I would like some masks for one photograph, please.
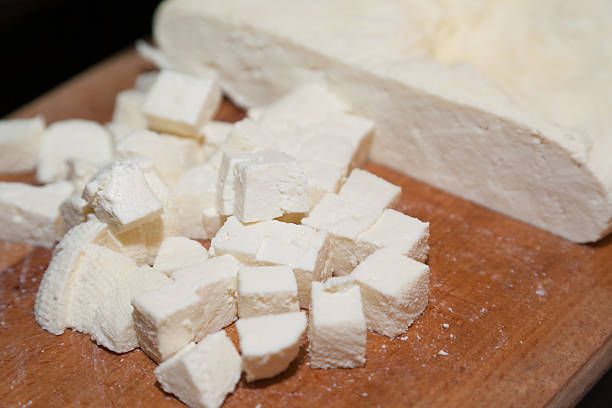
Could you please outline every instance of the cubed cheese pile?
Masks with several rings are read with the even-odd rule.
[[[367,158],[375,123],[351,113],[351,108],[320,84],[305,84],[272,104],[250,110],[246,119],[234,124],[212,121],[222,97],[215,77],[195,77],[166,68],[160,72],[141,74],[134,88],[118,93],[112,122],[104,126],[84,120],[66,120],[46,127],[42,118],[0,121],[0,156],[1,172],[34,170],[41,187],[12,183],[0,183],[0,238],[50,247],[60,238],[38,291],[35,306],[36,321],[46,330],[59,336],[67,327],[90,335],[95,342],[119,354],[139,347],[158,365],[154,372],[162,388],[192,407],[218,407],[235,388],[243,371],[247,382],[273,377],[290,367],[307,337],[310,368],[348,368],[366,365],[366,330],[393,338],[405,332],[427,306],[429,281],[428,252],[429,224],[395,210],[402,188],[359,168]],[[240,354],[223,330],[236,321]],[[164,65],[156,51],[140,43],[141,51]],[[211,239],[210,251],[193,239]]]

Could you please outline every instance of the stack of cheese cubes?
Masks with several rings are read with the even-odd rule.
[[[34,317],[44,329],[59,336],[67,327],[88,334],[99,344],[120,354],[139,347],[158,364],[155,373],[162,387],[192,407],[218,407],[234,389],[244,370],[247,382],[273,377],[286,370],[298,354],[307,332],[310,368],[360,367],[366,363],[366,329],[393,338],[405,332],[428,304],[429,270],[427,264],[429,224],[392,209],[399,199],[401,188],[357,167],[365,162],[374,133],[374,123],[351,113],[350,107],[320,84],[305,84],[270,105],[251,110],[247,118],[234,124],[211,121],[221,101],[219,86],[213,77],[193,77],[167,68],[158,73],[144,73],[137,80],[136,87],[118,94],[112,122],[104,126],[84,120],[59,121],[46,128],[41,118],[0,122],[0,154],[13,159],[2,171],[36,169],[36,176],[42,187],[0,182],[1,238],[51,247],[60,238],[38,291]],[[239,340],[239,354],[223,329],[235,321]],[[193,239],[211,239],[210,251]],[[155,49],[143,48],[155,57]]]

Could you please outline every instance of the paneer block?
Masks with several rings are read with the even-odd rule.
[[[116,147],[124,140],[132,134],[135,130],[128,126],[122,123],[116,122],[109,122],[105,124],[105,127],[111,135],[113,150],[116,150]]]
[[[166,360],[195,339],[196,331],[203,325],[202,318],[205,307],[201,298],[192,288],[184,285],[171,284],[152,291],[146,292],[132,299],[134,326],[139,344],[142,350],[157,363]]]
[[[337,276],[348,275],[357,265],[363,259],[373,251],[371,245],[358,240],[359,235],[374,223],[382,213],[382,209],[349,195],[327,194],[321,200],[309,213],[308,217],[302,219],[302,224],[318,230],[328,231],[330,235],[330,256],[326,263],[327,274],[333,274]]]
[[[238,286],[238,315],[241,319],[246,318],[269,314],[278,314],[299,311],[298,294],[296,280],[292,269],[286,266],[272,266],[250,267],[244,266],[239,269],[237,278]]]
[[[259,150],[273,149],[276,145],[274,135],[269,134],[264,128],[260,126],[249,118],[246,118],[235,123],[232,129],[220,147],[223,152],[251,152]]]
[[[113,122],[120,123],[132,129],[147,129],[147,119],[142,110],[146,94],[140,90],[134,89],[128,89],[120,92],[116,95],[114,109],[112,119]]]
[[[105,165],[112,157],[112,145],[110,133],[102,126],[95,122],[75,119],[55,122],[43,131],[38,159],[36,179],[41,183],[48,183],[65,179],[67,174],[66,159],[75,158],[85,159],[96,165]]]
[[[175,71],[167,70],[161,70],[145,99],[142,109],[147,118],[149,128],[157,131],[195,138],[199,138],[199,129],[214,116],[221,101],[221,92],[219,86],[213,78],[196,77]]]
[[[338,193],[344,195],[350,195],[363,200],[374,206],[382,208],[389,208],[395,206],[399,200],[401,195],[401,187],[393,184],[369,172],[356,168],[355,167]]]
[[[58,237],[63,236],[68,231],[75,226],[86,221],[88,214],[92,213],[92,209],[88,202],[83,199],[79,194],[73,194],[62,202],[60,205],[60,219],[57,225],[57,231]]]
[[[141,73],[135,78],[134,83],[134,89],[138,90],[146,94],[151,88],[155,82],[156,79],[160,72],[156,70],[146,71]]]
[[[428,259],[429,244],[428,246],[429,232],[429,223],[421,221],[397,211],[387,208],[371,227],[359,235],[359,240],[369,244],[378,249],[384,247],[396,249],[403,254],[420,262],[424,262]]]
[[[172,194],[179,209],[180,234],[195,239],[205,239],[212,238],[221,225],[211,225],[216,222],[209,220],[204,224],[203,215],[204,211],[213,211],[216,215],[217,185],[218,172],[208,165],[201,165],[186,171],[178,180],[172,189]]]
[[[310,209],[314,208],[318,203],[326,194],[338,192],[345,178],[346,168],[339,164],[330,162],[318,161],[315,158],[311,159],[302,159],[298,162],[303,169],[308,181],[308,196]]]
[[[195,266],[200,264],[208,259],[208,250],[198,242],[181,236],[166,238],[162,243],[155,259],[153,266],[156,270],[161,272],[168,276],[172,277],[176,272],[186,268]]]
[[[146,130],[138,130],[133,132],[116,146],[117,155],[121,158],[130,158],[143,157],[152,161],[159,175],[167,186],[172,187],[182,174],[188,169],[196,165],[199,159],[199,146],[197,142],[193,140],[158,133]]]
[[[304,312],[287,313],[261,316],[237,320],[236,327],[239,338],[243,361],[242,365],[248,382],[273,377],[286,370],[292,361],[297,357],[307,325],[307,320]]]
[[[144,174],[138,163],[133,161],[116,161],[107,166],[94,175],[84,188],[82,197],[89,203],[100,220],[107,223],[117,232],[125,232],[149,222],[159,217],[163,211],[161,203],[147,182]]]
[[[220,407],[228,394],[234,391],[235,387],[241,376],[241,366],[242,360],[231,341],[223,331],[209,335],[197,344],[191,343],[173,357],[159,365],[154,372],[157,379],[165,391],[175,395],[190,408],[216,408]]]
[[[0,239],[51,248],[60,232],[59,209],[61,203],[69,197],[73,191],[72,184],[67,182],[59,182],[40,187],[22,183],[0,182]]]
[[[235,202],[235,193],[234,186],[235,172],[234,170],[237,163],[252,160],[252,154],[243,152],[239,153],[225,152],[222,155],[222,159],[218,175],[217,188],[217,210],[221,215],[228,216],[234,214]]]
[[[66,179],[72,183],[74,187],[74,191],[80,196],[86,185],[95,174],[100,170],[101,167],[85,159],[74,158],[66,159],[67,171]]]
[[[325,265],[329,257],[329,242],[327,233],[323,231],[317,231],[309,227],[276,221],[275,220],[243,225],[234,217],[230,217],[216,235],[211,242],[211,250],[216,255],[230,253],[246,265],[287,265],[293,269],[297,284],[300,307],[307,308],[310,302],[310,290],[312,281],[323,281],[330,277]]]
[[[366,359],[366,321],[363,310],[362,299],[359,286],[344,277],[330,279],[326,283],[312,282],[312,302],[310,310],[310,319],[308,331],[310,364],[310,368],[350,368],[364,366]]]
[[[203,210],[202,215],[202,223],[204,234],[209,238],[213,238],[222,226],[226,218],[222,216],[217,212],[216,206],[211,206]]]
[[[201,299],[204,306],[198,317],[199,321],[194,337],[196,341],[231,324],[237,317],[237,272],[240,265],[236,259],[227,255],[223,257],[210,259],[193,267],[185,268],[173,275],[176,283],[190,288],[195,291]]]
[[[392,338],[404,333],[425,309],[428,303],[429,281],[429,267],[405,256],[395,249],[385,248],[377,251],[368,257],[352,272],[351,277],[360,285],[363,302],[363,308],[367,323],[368,329]]]
[[[228,122],[214,121],[210,121],[202,127],[199,131],[200,134],[203,139],[202,152],[202,160],[208,160],[214,153],[224,142],[232,130],[234,125]]]
[[[252,222],[270,220],[286,214],[307,212],[309,208],[307,180],[304,172],[295,159],[286,154],[274,151],[264,151],[256,153],[252,153],[251,159],[234,163],[234,215],[242,222]]]
[[[0,173],[16,173],[30,171],[36,168],[38,154],[41,142],[42,134],[45,127],[45,122],[42,116],[25,119],[10,119],[0,120]]]

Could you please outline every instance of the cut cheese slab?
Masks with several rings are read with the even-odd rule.
[[[71,195],[73,188],[71,183],[65,182],[54,183],[41,187],[20,183],[0,182],[0,239],[51,248],[60,232],[61,226],[59,209],[62,202]]]
[[[66,179],[67,170],[66,159],[77,158],[87,160],[96,165],[103,165],[112,159],[112,147],[111,136],[103,126],[91,121],[73,119],[56,122],[46,128],[43,134],[39,153],[36,177],[38,182],[45,183]]]
[[[236,327],[240,341],[240,345],[243,361],[243,368],[246,373],[247,382],[273,377],[286,370],[292,361],[297,357],[307,325],[307,320],[304,312],[293,312],[240,319],[236,322]]]
[[[373,8],[367,0],[315,1],[224,1],[222,5],[212,1],[168,0],[159,7],[154,24],[154,36],[165,55],[183,70],[212,69],[218,71],[220,84],[232,99],[244,107],[265,106],[304,82],[323,82],[357,113],[376,122],[376,135],[370,158],[414,177],[577,242],[594,241],[610,232],[612,224],[612,146],[610,142],[612,87],[608,74],[612,69],[609,39],[611,35],[608,0],[595,0],[587,6],[575,2],[559,9],[556,0],[500,2],[490,7],[472,7],[470,0],[463,0],[452,8],[442,1],[393,0]],[[574,30],[574,21],[589,21],[590,30]]]
[[[42,135],[45,125],[44,119],[40,116],[33,118],[0,120],[0,173],[15,173],[29,171],[35,169]]]
[[[173,357],[159,365],[154,372],[164,391],[174,394],[190,408],[217,408],[221,406],[227,395],[233,391],[241,375],[241,366],[242,360],[231,341],[223,330],[208,336],[196,345],[191,343]]]
[[[154,262],[153,267],[157,270],[171,277],[178,271],[182,269],[195,266],[202,263],[208,259],[208,250],[198,242],[184,237],[169,237],[164,240],[161,245]]]
[[[385,248],[377,251],[368,257],[351,273],[351,277],[360,285],[363,302],[363,308],[369,329],[389,337],[393,338],[405,332],[424,310],[428,303],[429,279],[429,266],[406,257],[396,250]]]

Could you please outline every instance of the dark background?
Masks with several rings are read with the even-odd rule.
[[[150,35],[152,15],[159,0],[108,0],[104,1],[86,0],[0,0],[0,79],[1,83],[0,118],[24,104],[112,54],[132,45],[138,39]],[[612,373],[608,372],[578,406],[582,408],[612,406]]]

